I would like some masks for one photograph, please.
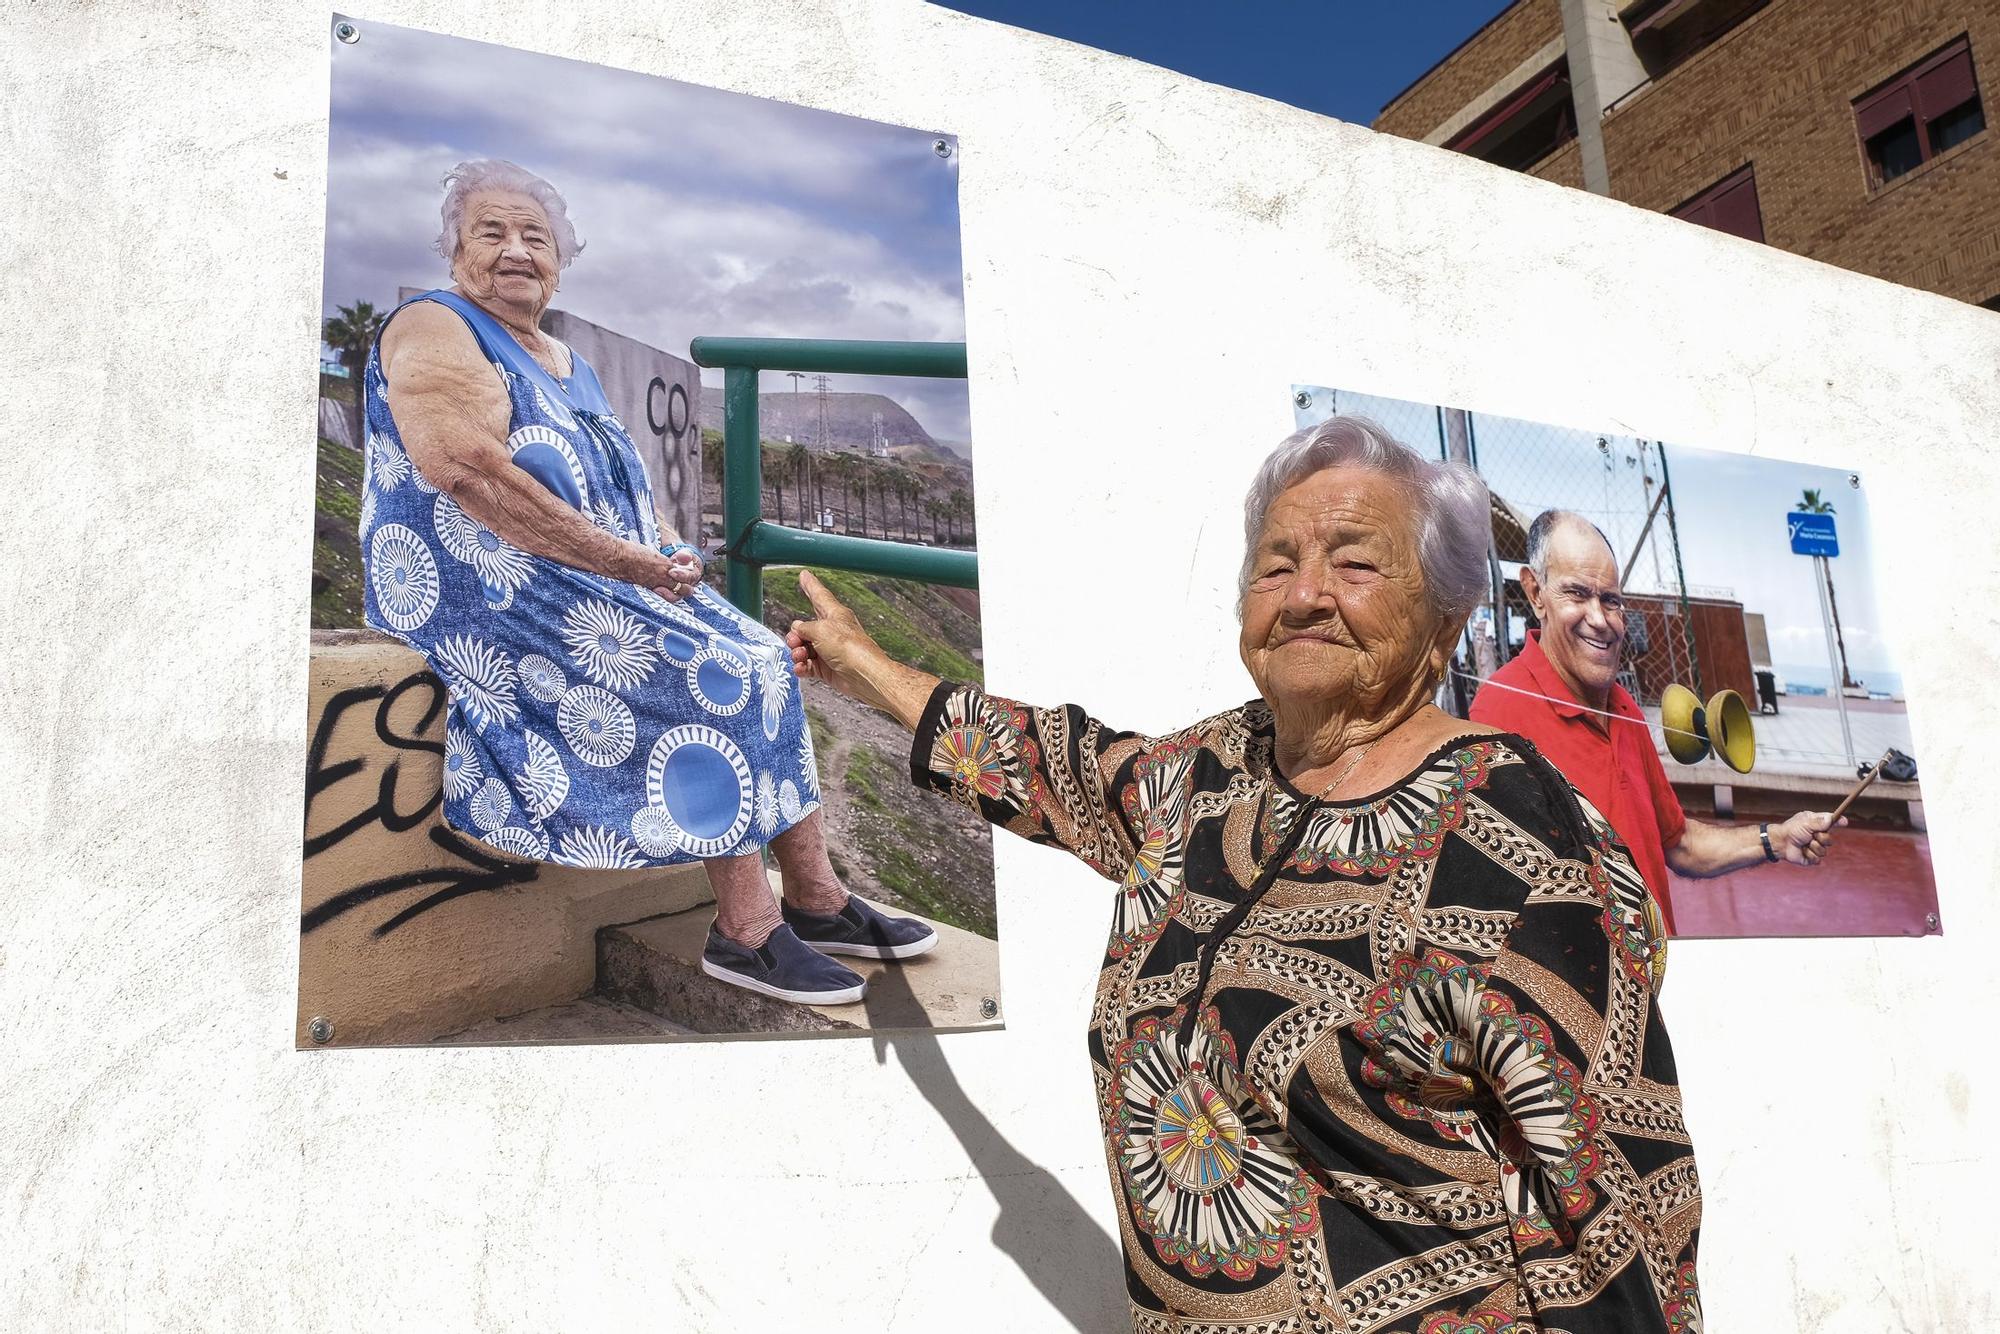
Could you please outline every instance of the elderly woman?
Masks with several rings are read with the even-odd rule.
[[[701,965],[711,977],[767,995],[826,1004],[860,1000],[864,980],[826,954],[903,959],[929,950],[937,935],[915,919],[887,918],[844,891],[827,860],[810,735],[783,642],[704,589],[699,553],[658,523],[642,462],[589,365],[542,331],[539,322],[579,246],[562,197],[547,182],[508,162],[463,162],[446,177],[439,246],[455,285],[406,301],[387,321],[364,374],[368,443],[360,536],[366,567],[366,620],[418,649],[449,688],[443,812],[449,825],[505,853],[574,866],[632,868],[704,860],[718,906]],[[783,872],[784,907],[774,903],[758,853],[768,842]]]
[[[1694,1261],[1700,1197],[1670,1050],[1654,1004],[1664,959],[1659,917],[1627,852],[1554,769],[1519,737],[1453,719],[1431,702],[1469,612],[1486,586],[1488,500],[1469,469],[1425,462],[1363,419],[1338,418],[1286,440],[1262,465],[1247,501],[1239,652],[1262,697],[1164,737],[1117,731],[1073,707],[1035,709],[893,663],[808,575],[816,615],[789,634],[797,666],[914,727],[913,776],[1027,838],[1065,848],[1120,885],[1089,1034],[1110,1171],[1116,1184],[1135,1331],[1394,1331],[1405,1334],[1692,1330],[1700,1325]]]

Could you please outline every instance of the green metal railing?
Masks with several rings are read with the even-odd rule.
[[[762,449],[758,389],[759,371],[769,370],[965,379],[967,372],[966,344],[802,339],[698,337],[691,344],[691,357],[700,366],[724,370],[724,462],[723,527],[727,555],[726,594],[741,611],[761,620],[763,612],[763,569],[772,564],[810,565],[967,588],[978,587],[976,552],[944,551],[913,544],[814,532],[767,521],[762,517]]]

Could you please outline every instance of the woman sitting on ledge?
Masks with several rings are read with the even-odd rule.
[[[455,286],[417,296],[390,315],[365,368],[366,477],[360,535],[366,570],[366,620],[420,651],[450,690],[443,809],[447,824],[507,854],[575,866],[629,869],[703,860],[718,906],[701,965],[709,976],[765,995],[819,1004],[860,1000],[863,978],[824,954],[900,959],[927,952],[938,937],[919,920],[885,917],[841,887],[826,854],[815,761],[798,688],[783,641],[704,588],[699,553],[658,522],[642,462],[589,365],[540,329],[540,320],[579,246],[562,197],[547,182],[508,162],[463,162],[446,177],[439,246]],[[771,845],[783,874],[783,908],[772,899],[758,851]]]

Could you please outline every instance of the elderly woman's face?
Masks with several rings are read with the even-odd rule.
[[[1443,627],[1427,596],[1419,558],[1415,503],[1405,485],[1376,471],[1344,466],[1319,471],[1280,494],[1265,518],[1243,607],[1240,653],[1264,697],[1281,710],[1315,701],[1337,701],[1366,715],[1371,706],[1395,704],[1433,671]]]
[[[467,199],[461,228],[459,252],[453,264],[454,279],[472,296],[537,310],[545,308],[555,291],[560,266],[553,232],[541,204],[524,193],[497,190],[476,192]]]

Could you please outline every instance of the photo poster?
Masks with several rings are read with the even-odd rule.
[[[911,786],[908,732],[816,681],[799,682],[781,637],[793,620],[811,616],[795,568],[764,569],[762,620],[724,600],[723,374],[691,360],[691,340],[705,336],[961,343],[965,334],[954,137],[416,30],[334,15],[312,573],[312,642],[297,1041],[301,1048],[996,1028],[1001,1023],[991,830],[971,812]],[[761,516],[766,523],[960,552],[976,550],[971,436],[964,380],[862,374],[760,374]],[[427,419],[371,368],[371,349],[398,303],[468,276],[446,262],[447,240],[475,271],[473,313],[421,303],[444,322],[488,399],[481,427],[510,452],[507,466],[538,480],[601,531],[646,546],[680,537],[709,556],[700,593],[676,603],[631,583],[523,552],[524,533],[490,530],[415,466],[399,439]],[[843,958],[866,986],[865,996],[826,1005],[767,995],[716,979],[703,965],[710,923],[717,918],[703,858],[765,853],[774,911],[782,850],[817,810],[831,876],[884,913],[934,928],[930,951],[897,961]],[[949,679],[981,681],[980,607],[976,590],[816,570],[897,659]],[[509,162],[547,186],[477,168],[454,229],[441,220],[446,180],[462,164]],[[552,364],[540,370],[502,321],[478,333],[486,307],[510,303]],[[488,244],[477,206],[482,189],[529,219],[508,233],[505,208]],[[374,384],[393,430],[368,412]],[[585,366],[602,392],[590,414]]]
[[[1687,819],[1718,825],[1774,825],[1803,811],[1833,811],[1867,779],[1817,866],[1760,863],[1701,879],[1666,870],[1673,933],[1680,937],[1917,936],[1942,931],[1906,697],[1883,621],[1884,597],[1874,573],[1877,548],[1862,477],[1848,470],[1718,452],[1611,431],[1582,430],[1327,387],[1297,385],[1291,394],[1300,430],[1339,414],[1368,417],[1425,458],[1469,461],[1490,488],[1492,591],[1474,612],[1438,702],[1462,717],[1492,676],[1520,656],[1537,622],[1521,581],[1530,526],[1544,510],[1570,511],[1596,526],[1611,550],[1624,604],[1618,684],[1637,704],[1666,778]],[[1686,749],[1708,751],[1690,764],[1673,758],[1662,709]],[[1608,774],[1565,774],[1586,795],[1615,780]],[[1727,689],[1743,701],[1742,716],[1714,698]],[[1713,742],[1733,739],[1740,773]],[[1563,747],[1530,735],[1546,753]],[[1637,725],[1606,718],[1603,728]]]

